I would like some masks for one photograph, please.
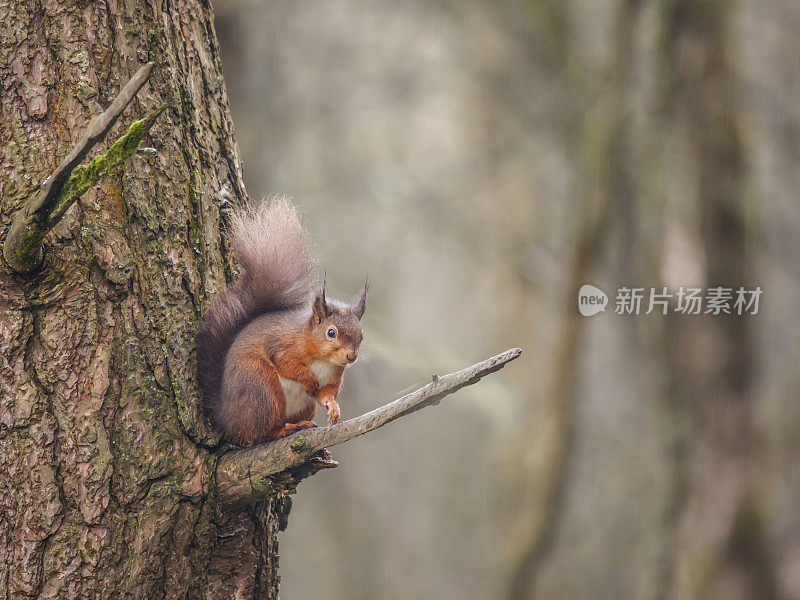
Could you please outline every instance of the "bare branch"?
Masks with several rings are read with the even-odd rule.
[[[485,376],[502,368],[506,364],[520,356],[522,349],[514,348],[460,371],[440,377],[434,376],[433,382],[401,398],[358,417],[330,426],[311,429],[269,443],[227,453],[220,457],[216,470],[218,500],[224,505],[254,502],[284,490],[281,481],[284,471],[307,465],[313,473],[318,469],[337,465],[328,463],[316,453],[325,447],[340,444],[382,426],[391,421],[425,407],[438,404],[442,398],[464,387],[475,383]]]
[[[107,110],[93,119],[81,139],[44,183],[39,190],[15,216],[3,247],[3,256],[6,262],[15,272],[26,273],[35,270],[42,261],[41,245],[46,234],[57,224],[74,201],[98,180],[101,175],[122,162],[135,151],[136,147],[163,109],[154,112],[131,126],[126,134],[119,139],[106,154],[96,158],[85,167],[78,167],[95,145],[103,139],[126,107],[149,78],[155,65],[152,61],[143,66],[123,88]]]

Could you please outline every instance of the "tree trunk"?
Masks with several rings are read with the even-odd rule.
[[[753,315],[723,314],[669,319],[666,338],[671,410],[676,421],[675,460],[675,499],[670,514],[674,527],[673,554],[667,577],[670,594],[678,598],[735,599],[758,598],[766,600],[779,597],[774,561],[766,538],[759,499],[764,487],[757,468],[757,441],[754,428],[755,346],[752,333]],[[747,168],[736,96],[735,69],[730,57],[733,4],[729,2],[705,3],[680,0],[668,4],[664,14],[664,64],[668,67],[666,92],[668,115],[684,155],[677,160],[690,174],[690,202],[695,202],[705,260],[705,288],[717,287],[755,289],[752,249],[748,241],[746,190]]]
[[[0,270],[0,456],[0,596],[7,598],[277,598],[276,520],[269,503],[233,512],[220,512],[213,499],[216,435],[204,421],[195,384],[193,337],[203,301],[225,284],[227,267],[220,227],[220,206],[245,196],[221,70],[211,7],[196,0],[66,3],[49,0],[22,2],[1,0],[0,80],[2,84],[0,230],[4,238],[13,216],[72,147],[98,109],[108,105],[128,78],[148,59],[157,62],[154,75],[111,132],[115,138],[132,120],[163,104],[168,107],[143,143],[159,150],[154,157],[133,156],[83,196],[46,240],[44,268],[25,279]]]

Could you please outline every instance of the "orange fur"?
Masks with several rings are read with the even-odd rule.
[[[324,284],[314,293],[312,273],[315,263],[308,236],[295,209],[285,200],[277,199],[268,204],[237,211],[232,219],[230,236],[243,272],[204,315],[197,336],[199,381],[207,410],[228,439],[238,443],[275,438],[312,426],[317,404],[324,406],[331,424],[339,419],[338,395],[345,366],[356,360],[363,335],[360,322],[366,308],[367,286],[363,288],[349,304],[326,298]],[[324,379],[321,386],[317,376]]]
[[[335,401],[338,396],[344,372],[344,367],[339,367],[334,376],[326,385],[321,387],[315,394],[315,398],[319,404],[324,406],[323,404],[325,397]]]

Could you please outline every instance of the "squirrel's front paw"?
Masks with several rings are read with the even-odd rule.
[[[326,399],[322,405],[327,411],[327,416],[329,425],[332,425],[338,422],[340,418],[340,411],[339,406],[335,400],[331,399]]]

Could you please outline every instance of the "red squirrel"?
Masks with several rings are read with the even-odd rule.
[[[235,210],[232,216],[228,239],[240,265],[240,274],[203,315],[197,336],[198,378],[206,409],[226,438],[238,444],[275,439],[315,425],[313,421],[317,404],[326,409],[329,424],[339,421],[340,411],[336,401],[345,367],[357,359],[362,338],[361,320],[366,306],[367,284],[350,304],[326,298],[324,280],[320,286],[313,276],[316,262],[308,234],[297,211],[287,199],[276,198],[268,202]]]

